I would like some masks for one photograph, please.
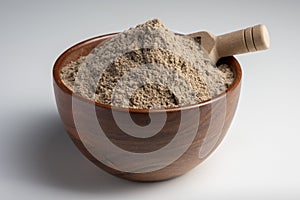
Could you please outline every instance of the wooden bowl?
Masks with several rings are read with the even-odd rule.
[[[230,125],[237,106],[240,92],[242,72],[239,64],[234,57],[228,57],[220,59],[218,63],[226,63],[231,67],[235,75],[235,79],[233,83],[227,91],[210,100],[196,104],[176,108],[151,110],[150,115],[155,117],[166,116],[165,124],[157,134],[150,137],[144,138],[135,137],[125,133],[123,129],[119,128],[114,118],[115,114],[121,116],[121,123],[126,126],[128,117],[141,126],[146,126],[149,122],[149,110],[145,109],[127,109],[115,107],[106,104],[96,103],[75,94],[65,86],[60,78],[60,70],[68,63],[88,54],[91,50],[104,41],[114,36],[116,34],[109,34],[89,39],[75,45],[64,52],[57,60],[53,69],[53,83],[57,106],[59,113],[64,125],[64,127],[75,144],[86,157],[100,168],[116,176],[130,180],[141,181],[157,181],[164,180],[179,176],[187,172],[196,166],[208,157],[216,148],[220,144]],[[95,126],[95,117],[101,128]],[[154,128],[158,121],[153,120]]]

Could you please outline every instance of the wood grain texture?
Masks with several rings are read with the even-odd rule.
[[[207,52],[213,62],[216,63],[221,57],[230,56],[252,52],[269,49],[270,44],[270,40],[269,33],[265,25],[260,24],[254,26],[217,36],[216,36],[211,33],[203,31],[190,34],[188,36],[195,38],[200,41],[201,45]]]
[[[208,157],[220,143],[228,130],[237,106],[240,92],[242,72],[239,64],[236,59],[232,57],[220,58],[219,63],[225,63],[231,66],[235,76],[235,81],[227,91],[211,100],[197,104],[178,108],[166,109],[167,116],[166,123],[160,132],[153,136],[145,139],[130,136],[122,131],[115,123],[112,113],[112,109],[121,115],[125,112],[124,109],[114,107],[104,104],[92,102],[79,96],[73,95],[80,102],[80,106],[72,109],[72,92],[62,82],[59,75],[60,69],[70,62],[77,59],[81,56],[87,55],[94,47],[100,44],[104,41],[114,36],[114,34],[110,34],[90,39],[80,43],[72,47],[62,54],[57,60],[53,69],[53,83],[57,106],[59,113],[64,125],[64,127],[75,144],[86,157],[102,169],[116,176],[130,180],[139,181],[161,181],[179,176],[187,172],[192,169]],[[191,127],[196,126],[192,122],[195,117],[193,114],[195,109],[200,111],[200,122],[197,126],[197,133],[191,145],[183,155],[174,162],[163,168],[158,170],[144,173],[132,173],[121,171],[118,166],[114,167],[110,167],[104,164],[103,160],[95,158],[86,148],[89,144],[84,144],[76,129],[73,116],[73,112],[79,113],[80,117],[88,124],[91,117],[85,110],[91,107],[95,108],[98,120],[106,135],[113,144],[129,152],[142,153],[158,150],[170,142],[175,136],[178,130],[178,124],[183,122],[184,134],[189,134]],[[149,118],[147,109],[129,109],[131,117],[139,124],[147,124]],[[213,146],[204,157],[199,157],[199,152],[204,145],[208,145],[214,140]],[[185,110],[188,117],[180,121],[181,110]],[[89,133],[94,131],[91,129],[82,130],[81,135],[85,133],[90,134],[97,134],[97,132]],[[178,145],[185,143],[185,138],[182,136],[181,141]],[[155,114],[160,115],[163,110],[156,110]],[[135,161],[129,160],[127,164],[129,167]],[[224,99],[226,99],[225,112],[224,109]],[[212,115],[215,117],[213,121],[211,119]],[[223,124],[222,121],[225,116],[225,121]],[[221,129],[221,135],[217,130]],[[93,146],[96,150],[98,146]],[[99,151],[99,156],[103,153]],[[212,103],[214,107],[212,110]]]

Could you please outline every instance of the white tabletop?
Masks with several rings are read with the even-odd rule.
[[[175,1],[127,1],[46,1],[0,1],[0,44],[1,71],[0,87],[1,91],[0,120],[0,199],[65,199],[164,199],[300,199],[300,131],[299,127],[300,71],[299,63],[300,25],[299,1],[183,1],[179,3]],[[91,37],[107,33],[121,31],[152,18],[159,18],[172,30],[185,33],[189,33],[201,30],[208,30],[216,35],[261,23],[267,24],[271,37],[271,48],[267,51],[237,56],[244,73],[241,97],[236,115],[227,135],[216,151],[203,163],[189,173],[177,179],[153,184],[145,184],[130,182],[116,178],[97,168],[80,153],[68,137],[58,115],[54,99],[51,70],[55,60],[65,49],[78,42]]]

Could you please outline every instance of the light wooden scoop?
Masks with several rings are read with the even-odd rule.
[[[219,58],[229,56],[251,52],[253,52],[268,49],[270,45],[270,40],[268,31],[265,25],[260,24],[255,26],[218,36],[214,36],[214,35],[208,32],[203,31],[190,34],[188,36],[192,37],[198,40],[203,48],[207,51],[211,59],[214,64],[218,61]]]

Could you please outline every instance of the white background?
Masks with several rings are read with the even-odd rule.
[[[300,158],[299,103],[300,69],[299,62],[300,26],[299,1],[188,1],[183,1],[63,1],[0,1],[0,87],[1,91],[0,106],[0,199],[127,199],[300,199]],[[269,51],[237,56],[244,73],[241,97],[237,112],[229,132],[219,147],[206,161],[189,173],[179,178],[170,181],[147,184],[130,182],[116,178],[97,168],[78,151],[64,131],[56,109],[53,92],[51,70],[56,58],[67,48],[78,42],[91,37],[107,33],[121,31],[152,18],[160,18],[171,30],[184,33],[189,33],[201,30],[208,30],[216,35],[261,23],[267,24],[271,35],[271,47]]]

